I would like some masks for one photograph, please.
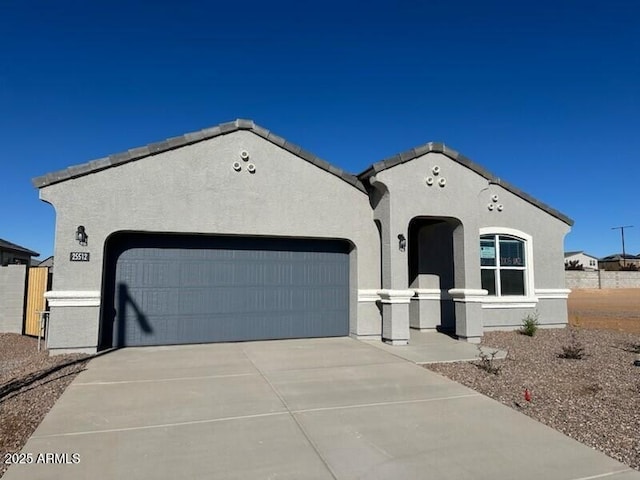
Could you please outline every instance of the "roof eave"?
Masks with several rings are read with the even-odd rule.
[[[381,161],[375,163],[356,176],[364,183],[371,177],[382,171],[407,162],[429,153],[438,153],[442,154],[477,173],[486,179],[491,183],[499,185],[519,197],[531,204],[539,208],[568,225],[573,226],[574,222],[571,218],[565,215],[560,212],[507,182],[492,174],[487,170],[470,159],[442,143],[431,142],[400,153]]]
[[[362,192],[366,194],[366,189],[358,177],[330,164],[324,160],[262,127],[247,119],[236,119],[235,121],[223,123],[216,126],[174,137],[158,142],[134,148],[99,159],[33,178],[32,183],[38,189],[97,172],[123,164],[214,138],[241,130],[247,130],[282,148],[348,183]]]

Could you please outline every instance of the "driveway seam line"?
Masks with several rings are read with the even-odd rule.
[[[31,439],[38,439],[58,437],[75,436],[94,434],[111,433],[128,431],[143,430],[174,427],[212,423],[226,421],[247,419],[283,415],[291,413],[287,411],[281,412],[273,412],[258,414],[211,419],[172,423],[133,427],[126,427],[111,429],[97,430],[78,432],[72,432],[56,434],[40,435],[33,435]]]
[[[630,471],[634,471],[634,469],[630,468],[620,470],[607,472],[605,473],[592,476],[576,478],[572,480],[591,480],[603,478],[608,477],[622,473],[624,473]]]
[[[320,367],[296,368],[295,369],[277,370],[269,371],[270,374],[278,374],[291,372],[304,371],[304,372],[318,370],[334,369],[343,368],[354,368],[375,366],[397,365],[401,365],[404,363],[400,361],[388,361],[390,362],[368,363],[364,363],[345,365],[335,365]],[[395,357],[405,362],[407,360],[400,357]]]
[[[394,401],[363,404],[346,405],[340,406],[324,407],[296,410],[292,411],[293,414],[307,413],[345,409],[374,407],[379,406],[425,403],[439,401],[460,399],[463,398],[468,398],[482,396],[482,394],[476,393],[472,394],[467,394],[452,396],[431,398],[427,399],[418,399],[412,400]],[[576,480],[582,480],[581,478]]]
[[[183,377],[164,378],[144,380],[131,380],[117,381],[73,383],[69,386],[84,386],[122,384],[145,383],[165,382],[174,381],[183,381],[207,379],[228,378],[248,376],[256,376],[256,373],[246,373],[242,374],[215,375],[205,376]]]
[[[430,402],[463,398],[482,396],[481,394],[473,394],[425,399],[364,404],[347,405],[296,410],[291,410],[276,391],[276,395],[280,398],[287,411],[227,417],[163,424],[133,427],[126,427],[109,429],[41,435],[34,435],[30,438],[37,439],[59,437],[121,432],[126,431],[144,430],[160,428],[167,428],[210,423],[257,418],[281,415],[292,415],[322,411],[359,408],[364,408],[376,406],[395,405]],[[589,477],[586,479],[575,479],[578,480],[586,480],[599,477]]]
[[[262,371],[253,361],[245,351],[243,347],[241,350],[245,356],[259,373],[275,394],[278,397],[290,416],[309,443],[329,472],[334,479],[338,480],[338,477],[336,473],[321,453],[318,447],[309,435],[281,395]]]

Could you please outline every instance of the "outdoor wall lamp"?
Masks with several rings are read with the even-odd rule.
[[[84,226],[81,225],[77,227],[76,234],[76,239],[79,243],[80,245],[85,246],[87,245],[88,237]]]
[[[406,239],[404,235],[403,234],[399,234],[398,236],[399,244],[399,250],[402,252],[404,252],[406,248]]]

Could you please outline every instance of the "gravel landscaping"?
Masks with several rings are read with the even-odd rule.
[[[6,453],[19,452],[50,409],[69,384],[84,367],[88,355],[58,355],[49,357],[46,351],[37,352],[37,339],[15,334],[0,334],[0,457],[3,461],[0,465],[0,478],[9,466],[4,463]]]
[[[478,366],[480,362],[467,362],[425,365],[431,370],[435,371],[524,413],[640,471],[640,366],[634,366],[634,361],[640,358],[640,335],[618,331],[585,329],[574,327],[563,329],[538,330],[532,338],[516,332],[487,332],[483,338],[482,345],[508,351],[507,359],[493,362],[500,370],[495,375]],[[560,358],[564,347],[581,347],[585,356],[581,359]],[[525,399],[525,390],[529,392],[530,400]],[[530,452],[534,460],[536,452]]]

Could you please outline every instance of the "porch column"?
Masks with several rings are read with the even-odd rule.
[[[473,289],[455,288],[448,291],[454,301],[456,322],[456,334],[459,339],[472,343],[479,343],[483,333],[482,318],[482,298],[488,294],[488,291],[483,289]]]
[[[410,327],[414,329],[423,330],[435,330],[442,322],[442,315],[441,302],[443,299],[443,291],[446,296],[446,292],[438,288],[416,288],[414,291],[416,295],[411,299],[410,314]]]
[[[398,290],[384,289],[377,292],[380,296],[383,310],[382,336],[382,340],[386,343],[393,345],[404,345],[408,344],[409,338],[409,314],[410,300],[414,295],[414,290]]]

